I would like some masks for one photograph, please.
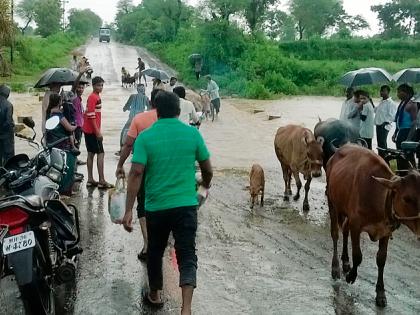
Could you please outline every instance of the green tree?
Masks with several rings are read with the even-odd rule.
[[[262,25],[265,16],[270,5],[273,5],[277,0],[248,0],[248,3],[245,5],[244,14],[251,32],[253,33]]]
[[[12,22],[10,16],[10,5],[8,0],[0,0],[0,49],[4,46],[6,46],[11,40],[13,36],[13,31]]]
[[[202,7],[209,10],[211,15],[213,19],[221,19],[229,22],[229,19],[232,15],[241,13],[244,11],[250,0],[234,0],[236,1],[228,0],[202,0]]]
[[[292,15],[296,21],[297,25],[296,26],[300,40],[306,37],[308,38],[312,36],[322,36],[327,29],[335,25],[339,21],[341,16],[345,13],[340,0],[319,0],[315,1],[311,0],[291,0],[290,9]]]
[[[60,0],[37,0],[36,5],[34,11],[34,20],[37,25],[37,33],[44,37],[54,34],[60,31],[61,25],[60,25],[62,14],[62,12]]]
[[[354,32],[356,32],[362,29],[369,28],[369,25],[367,21],[360,15],[352,16],[347,14],[343,14],[337,23],[337,30],[335,34],[338,38],[350,38],[353,36]]]
[[[69,13],[69,27],[70,31],[83,35],[95,34],[102,25],[102,19],[96,14],[89,9],[80,10],[76,9],[71,9]]]
[[[274,40],[278,40],[291,41],[295,40],[296,36],[295,22],[292,16],[281,10],[275,9],[277,10],[271,10],[267,12],[264,18],[264,22],[262,26],[264,32],[270,39]]]
[[[22,33],[23,35],[31,23],[34,19],[34,12],[36,4],[36,0],[22,0],[16,7],[16,13],[23,21],[24,25],[23,27],[19,27]]]
[[[119,0],[117,4],[117,12],[121,14],[127,14],[131,12],[132,12],[133,8],[134,8],[133,1],[131,0]]]
[[[417,0],[392,0],[391,2],[381,5],[371,6],[372,11],[376,12],[380,21],[383,31],[382,36],[388,38],[395,38],[409,36],[417,37],[420,33],[420,2]]]

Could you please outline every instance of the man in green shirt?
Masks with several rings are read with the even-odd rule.
[[[198,202],[196,189],[195,170],[195,161],[199,163],[203,180],[202,184],[205,189],[209,189],[212,176],[212,168],[209,159],[210,155],[202,137],[197,129],[186,125],[177,119],[180,113],[179,98],[173,92],[159,91],[155,98],[155,104],[157,109],[158,121],[138,136],[135,143],[131,168],[128,179],[126,210],[123,222],[124,227],[127,231],[132,232],[132,208],[143,177],[144,169],[147,168],[145,183],[146,199],[145,204],[148,239],[147,265],[150,291],[144,297],[146,302],[154,306],[163,306],[160,292],[163,286],[162,259],[168,240],[169,234],[172,230],[175,241],[175,247],[180,274],[180,286],[182,290],[183,303],[181,314],[191,314],[191,306],[193,291],[196,286],[197,257],[195,253],[195,241],[197,226],[197,208]]]

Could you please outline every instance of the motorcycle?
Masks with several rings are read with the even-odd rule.
[[[80,232],[78,210],[74,205],[66,205],[60,200],[57,190],[62,177],[66,170],[66,152],[52,147],[57,143],[65,140],[61,139],[56,142],[42,148],[34,158],[30,159],[24,154],[12,157],[0,171],[0,185],[6,188],[7,196],[0,199],[0,280],[6,276],[13,274],[19,287],[26,313],[31,314],[55,314],[55,298],[54,291],[56,286],[75,281],[77,257],[83,251],[78,245],[80,238]],[[58,121],[47,121],[46,129],[54,129]],[[40,146],[34,138],[22,137],[33,145]]]

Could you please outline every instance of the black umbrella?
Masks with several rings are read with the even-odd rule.
[[[361,68],[361,69],[348,72],[341,77],[339,82],[343,85],[349,87],[365,85],[369,85],[381,83],[387,83],[391,81],[392,77],[386,70],[379,68]]]
[[[191,63],[195,63],[195,62],[203,60],[202,59],[202,55],[197,53],[193,53],[195,54],[191,54],[188,58]]]
[[[420,68],[408,68],[400,71],[396,73],[393,77],[396,82],[401,83],[420,83]]]
[[[73,85],[78,76],[78,73],[70,69],[66,68],[51,68],[46,71],[41,77],[34,87],[39,88],[45,87],[51,84],[57,83],[61,85]],[[80,80],[80,83],[88,83],[88,80],[82,77]]]

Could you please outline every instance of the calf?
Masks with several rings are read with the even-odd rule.
[[[305,189],[305,196],[303,204],[303,211],[309,211],[308,194],[312,177],[320,177],[323,160],[323,150],[322,152],[323,139],[316,140],[313,134],[309,129],[295,125],[287,125],[287,126],[279,128],[275,137],[274,144],[276,154],[281,164],[285,185],[284,200],[288,200],[292,193],[291,188],[291,176],[293,173],[297,187],[297,192],[293,200],[298,200],[300,196],[300,192],[302,185],[300,180],[299,173],[303,174],[306,180]]]
[[[251,197],[251,209],[253,209],[254,205],[258,198],[258,196],[261,192],[261,200],[260,205],[263,206],[264,204],[264,194],[265,182],[264,171],[262,167],[258,164],[253,164],[250,173],[250,184],[249,189]]]
[[[420,174],[416,171],[412,171],[405,177],[395,176],[384,160],[370,150],[351,144],[347,144],[337,150],[327,164],[327,194],[331,224],[331,235],[333,242],[332,275],[334,279],[340,278],[340,272],[337,249],[338,232],[341,227],[343,236],[343,249],[341,257],[343,272],[347,273],[346,281],[353,284],[357,277],[357,271],[362,259],[362,255],[360,247],[360,236],[361,232],[367,232],[372,241],[379,241],[379,248],[376,259],[378,270],[378,276],[376,286],[376,304],[382,308],[387,304],[383,279],[383,273],[387,255],[387,245],[392,232],[398,227],[400,223],[404,224],[418,236],[420,235]],[[349,232],[351,237],[353,266],[350,268],[348,253],[348,238]]]

